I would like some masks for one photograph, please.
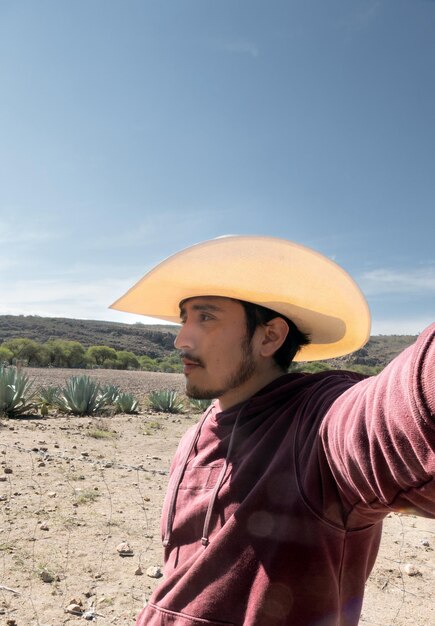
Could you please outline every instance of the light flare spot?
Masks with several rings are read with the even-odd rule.
[[[248,532],[252,535],[258,537],[267,537],[273,534],[275,525],[274,523],[273,516],[269,512],[265,511],[256,511],[249,517],[248,522]]]

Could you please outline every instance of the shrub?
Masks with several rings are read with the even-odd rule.
[[[132,394],[128,393],[119,393],[118,397],[116,398],[115,403],[116,411],[121,413],[125,413],[129,414],[137,412],[138,404],[138,400],[135,399]]]
[[[82,376],[75,376],[69,379],[65,387],[60,390],[57,405],[62,412],[71,413],[75,415],[91,415],[100,411],[108,404],[101,393],[99,384],[88,376],[84,375]]]
[[[32,384],[26,375],[15,368],[11,367],[0,367],[0,415],[5,415],[8,417],[15,417],[33,411],[37,406],[32,402],[33,394],[28,395]]]
[[[160,391],[153,391],[149,393],[148,397],[151,408],[158,411],[173,413],[180,413],[184,408],[184,403],[175,390],[162,390]]]

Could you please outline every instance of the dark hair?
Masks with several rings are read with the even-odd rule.
[[[297,353],[301,347],[310,343],[309,336],[300,331],[294,323],[282,314],[257,304],[239,300],[244,309],[246,318],[247,325],[248,339],[251,340],[258,326],[265,325],[274,318],[279,317],[283,319],[289,327],[289,331],[284,342],[280,348],[274,353],[273,357],[276,364],[281,370],[286,371]]]

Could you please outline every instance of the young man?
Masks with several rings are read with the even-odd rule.
[[[435,517],[435,324],[428,328],[413,346],[400,355],[378,377],[364,378],[352,372],[336,371],[312,375],[285,373],[290,361],[326,358],[350,352],[364,344],[369,334],[369,313],[362,293],[343,270],[315,252],[280,239],[256,237],[229,237],[207,242],[178,253],[155,268],[115,304],[114,308],[174,320],[179,314],[182,326],[174,345],[180,350],[186,378],[186,391],[191,397],[216,399],[195,428],[184,435],[174,459],[163,513],[162,534],[165,551],[165,578],[137,619],[137,626],[191,626],[199,624],[245,626],[352,626],[358,624],[365,582],[376,558],[383,519],[392,509]]]

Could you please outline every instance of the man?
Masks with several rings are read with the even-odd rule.
[[[326,358],[351,352],[364,344],[369,335],[370,319],[364,298],[352,279],[337,265],[313,251],[284,240],[265,237],[226,237],[194,246],[163,261],[112,307],[174,321],[179,314],[182,326],[175,343],[183,359],[187,395],[199,398],[216,398],[197,426],[184,435],[171,466],[171,476],[163,511],[162,534],[165,551],[165,578],[137,619],[137,626],[235,625],[240,626],[350,626],[358,624],[365,582],[376,558],[383,519],[392,509],[435,517],[435,324],[423,333],[414,346],[405,351],[377,377],[365,378],[352,372],[336,371],[311,375],[286,373],[289,361]]]

